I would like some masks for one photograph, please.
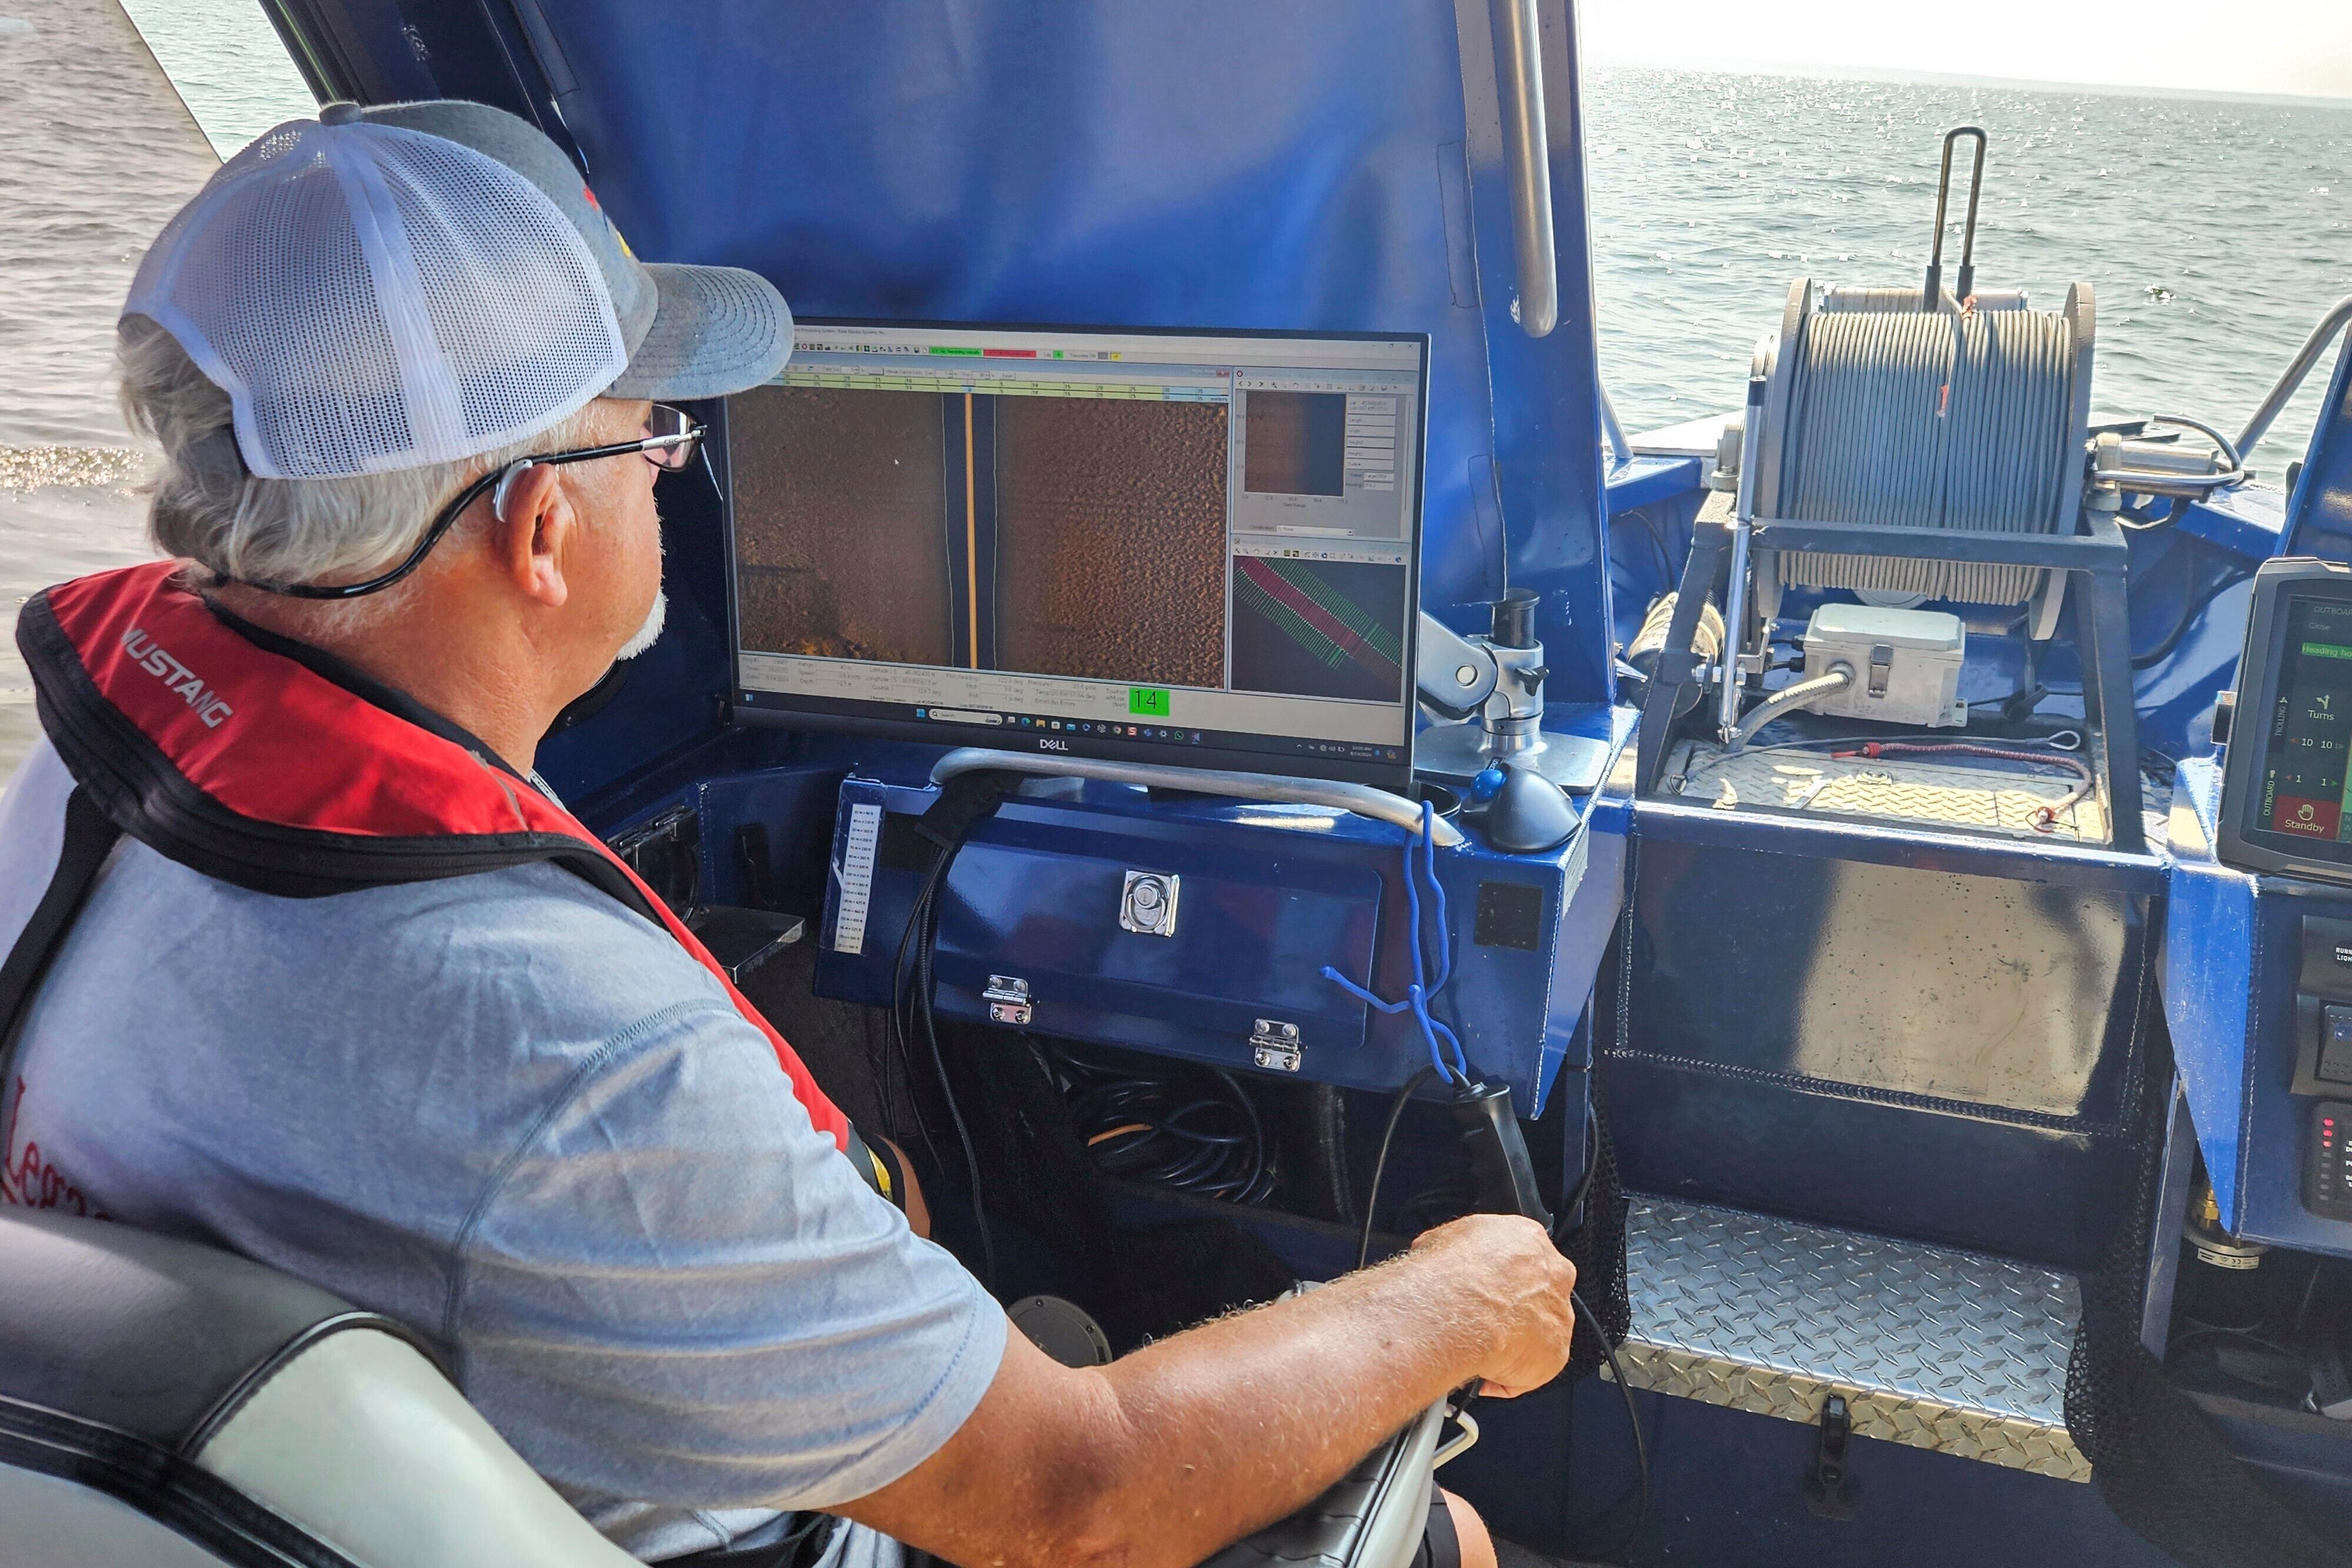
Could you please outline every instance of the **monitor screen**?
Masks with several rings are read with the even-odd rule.
[[[731,511],[739,720],[869,731],[946,742],[1402,784],[1410,773],[1426,338],[801,321],[792,361],[774,383],[730,398],[725,416]]]
[[[2305,844],[2352,844],[2352,797],[2347,797],[2347,747],[2352,747],[2352,601],[2294,595],[2281,605],[2281,640],[2274,655],[2274,687],[2259,738],[2262,752],[2242,827],[2247,832],[2273,834]]]

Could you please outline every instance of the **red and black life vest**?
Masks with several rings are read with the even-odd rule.
[[[58,878],[0,972],[0,1003],[26,1002],[117,833],[203,874],[257,893],[309,898],[551,860],[663,927],[723,985],[743,1018],[765,1035],[814,1125],[849,1152],[856,1135],[786,1041],[736,989],[705,946],[623,861],[571,815],[455,728],[388,689],[359,694],[369,683],[326,655],[251,627],[240,627],[181,582],[178,563],[163,562],[81,577],[33,596],[20,615],[16,639],[34,678],[40,721],[76,784]]]

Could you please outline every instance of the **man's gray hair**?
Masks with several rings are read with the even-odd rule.
[[[122,411],[132,430],[159,443],[164,458],[150,512],[150,537],[163,553],[193,560],[218,578],[252,582],[322,583],[357,580],[395,563],[415,547],[441,507],[472,479],[521,457],[584,445],[593,404],[520,444],[461,461],[349,477],[279,479],[250,476],[234,458],[231,397],[203,374],[173,336],[148,317],[132,315],[119,323],[117,351]]]

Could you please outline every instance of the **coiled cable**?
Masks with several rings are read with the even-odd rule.
[[[1272,1194],[1277,1172],[1256,1107],[1241,1083],[1229,1072],[1216,1068],[1188,1069],[1172,1062],[1157,1070],[1135,1071],[1104,1065],[1057,1043],[1038,1041],[1092,1163],[1106,1175],[1243,1205],[1258,1205]]]
[[[1806,317],[1789,359],[1790,377],[1778,515],[1809,521],[2032,533],[2056,532],[2071,521],[2059,516],[2073,469],[2084,461],[2073,420],[2076,350],[2073,322],[2064,313],[2020,310],[1974,312],[1817,312]],[[1988,604],[2022,603],[2041,581],[2041,568],[1844,554],[1791,552],[1782,556],[1782,577],[1790,584]]]

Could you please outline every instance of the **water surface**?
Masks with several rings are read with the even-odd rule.
[[[2030,288],[2037,303],[2054,307],[2075,279],[2093,282],[2099,301],[2096,405],[2106,410],[2189,413],[2234,430],[2326,305],[2352,290],[2352,105],[2271,105],[2088,93],[1601,68],[1590,74],[1585,109],[1603,376],[1629,429],[1669,424],[1736,405],[1754,338],[1777,325],[1790,279],[1915,285],[1927,259],[1938,140],[1952,123],[1982,123],[1993,139],[1976,259],[1984,286]],[[254,0],[0,0],[0,100],[11,154],[0,170],[0,630],[38,586],[142,556],[142,467],[114,405],[109,363],[114,318],[143,247],[218,163],[270,124],[310,110],[310,100]],[[0,647],[0,775],[12,767],[35,730],[29,688],[10,640]],[[2312,387],[2253,457],[2273,480],[2305,446],[2320,389]]]

